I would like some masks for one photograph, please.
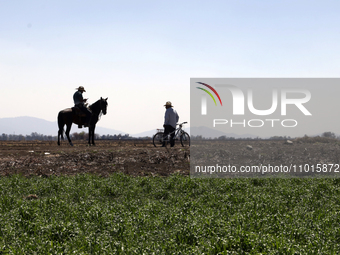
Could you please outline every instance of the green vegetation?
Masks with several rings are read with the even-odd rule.
[[[80,175],[72,177],[25,178],[18,175],[0,178],[0,254],[136,254],[289,254],[337,254],[340,250],[340,179],[193,179],[176,175],[167,178],[153,177],[130,177],[119,173],[108,178],[88,175]]]

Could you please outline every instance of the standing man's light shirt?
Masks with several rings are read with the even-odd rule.
[[[177,113],[174,109],[170,107],[166,110],[165,115],[164,125],[170,125],[175,128],[176,128],[176,125],[179,119],[179,117]]]

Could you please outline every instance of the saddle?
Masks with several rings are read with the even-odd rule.
[[[73,117],[74,115],[73,120],[73,122],[78,125],[78,128],[82,128],[84,124],[85,128],[87,126],[86,119],[86,114],[81,111],[78,107],[75,106],[70,109],[72,109]]]
[[[75,106],[71,108],[74,115],[75,114],[77,116],[82,117],[86,117],[86,114],[81,111],[78,107]]]

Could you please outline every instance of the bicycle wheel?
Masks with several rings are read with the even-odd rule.
[[[183,147],[189,147],[190,145],[190,137],[188,133],[184,132],[183,132],[180,137],[180,140]]]
[[[155,147],[161,147],[163,144],[163,137],[164,133],[163,132],[159,132],[155,134],[153,138],[153,143]]]

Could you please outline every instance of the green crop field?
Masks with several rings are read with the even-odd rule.
[[[52,176],[47,178],[35,177],[9,176],[0,178],[0,254],[194,254],[338,254],[340,250],[340,179],[273,179],[196,179],[175,175],[166,178],[156,177],[132,177],[121,174],[114,174],[107,178],[90,175],[64,176],[58,177]]]

